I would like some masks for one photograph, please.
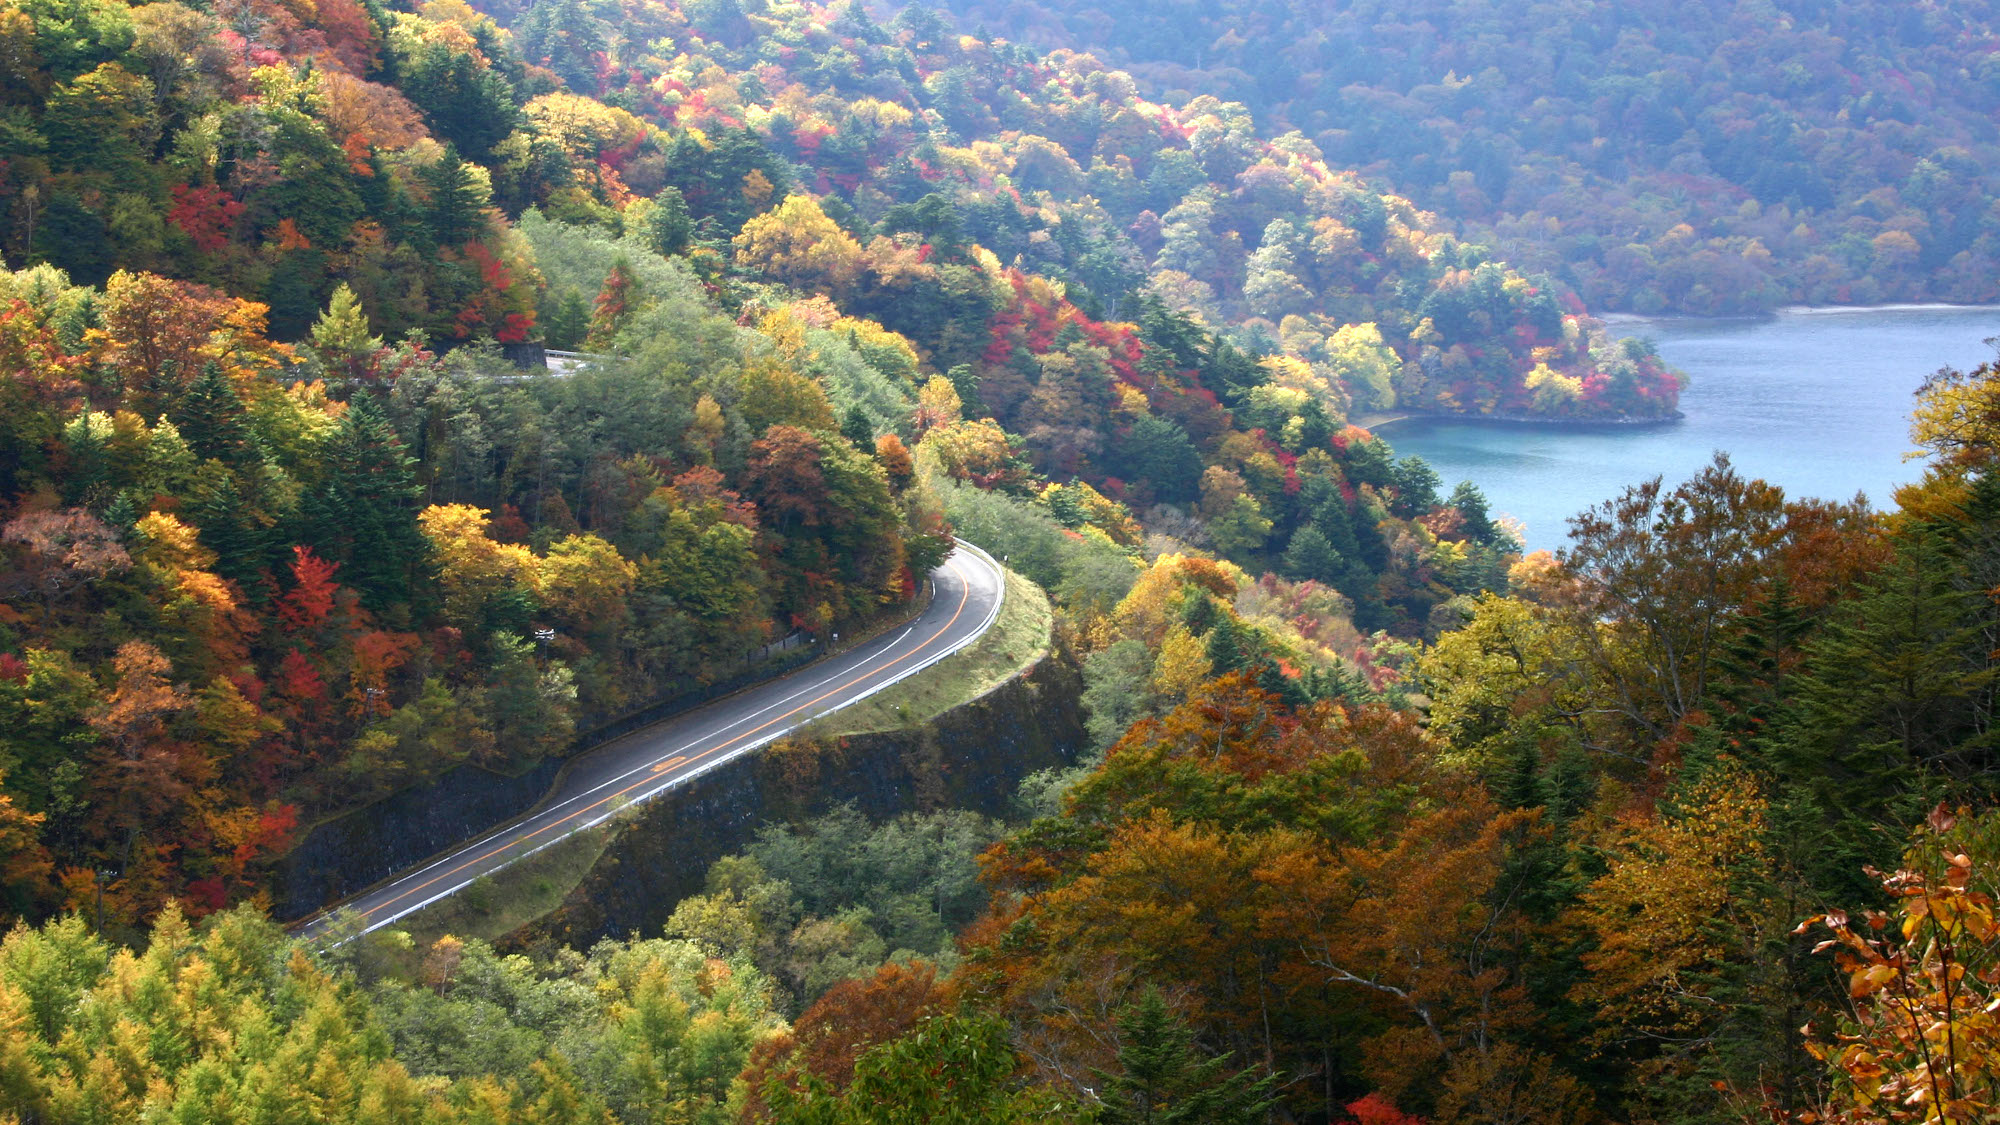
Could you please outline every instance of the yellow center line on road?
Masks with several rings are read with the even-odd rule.
[[[372,908],[360,912],[364,922],[440,881],[468,868],[473,867],[550,831],[567,825],[635,789],[654,782],[656,777],[649,775],[579,810],[472,858]],[[688,760],[699,761],[729,748],[863,681],[900,664],[921,653],[955,624],[969,601],[970,583],[964,582],[960,601],[951,616],[938,630],[908,653],[875,669],[863,672],[842,684],[812,699]],[[670,759],[653,768],[654,774],[672,766],[676,760]],[[964,581],[955,559],[945,564]]]
[[[677,755],[652,767],[652,772],[657,773],[663,772],[688,760],[685,756]]]

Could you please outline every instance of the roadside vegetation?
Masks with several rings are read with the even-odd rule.
[[[925,724],[952,709],[971,702],[1023,674],[1051,652],[1053,615],[1047,595],[1037,585],[1006,569],[1004,599],[994,623],[978,641],[919,674],[811,724],[794,737],[828,737],[912,728]]]

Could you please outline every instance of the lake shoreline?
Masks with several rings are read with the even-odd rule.
[[[1995,354],[1983,341],[2000,334],[2000,308],[1933,308],[1908,311],[1873,308],[1839,314],[1786,315],[1725,321],[1680,318],[1624,327],[1627,333],[1651,337],[1662,360],[1692,377],[1677,406],[1688,416],[1677,426],[1570,428],[1458,424],[1475,419],[1441,418],[1382,430],[1399,455],[1421,455],[1445,481],[1476,480],[1494,510],[1522,519],[1530,548],[1558,548],[1569,516],[1656,475],[1674,483],[1701,471],[1718,451],[1727,451],[1738,473],[1782,487],[1788,496],[1845,500],[1860,492],[1886,505],[1899,487],[1922,475],[1923,466],[1906,460],[1912,395],[1941,365],[1967,370]]]
[[[1449,412],[1388,410],[1350,416],[1349,423],[1370,432],[1403,424],[1433,422],[1476,424],[1501,427],[1592,432],[1629,430],[1671,426],[1685,420],[1685,414],[1677,410],[1670,415],[1648,418],[1584,419],[1555,418],[1515,414],[1469,414]]]
[[[1607,327],[1665,323],[1714,324],[1770,322],[1788,316],[1827,316],[1895,312],[1951,312],[2000,310],[2000,304],[1893,303],[1876,305],[1787,305],[1769,311],[1707,315],[1677,313],[1643,314],[1623,311],[1592,313],[1595,318]]]

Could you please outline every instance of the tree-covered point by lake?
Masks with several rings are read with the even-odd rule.
[[[1863,491],[1878,508],[1890,504],[1894,487],[1917,477],[1920,468],[1904,459],[1912,393],[1940,366],[1971,367],[1994,354],[1986,340],[2000,334],[2000,307],[1895,307],[1867,309],[1791,310],[1766,319],[1628,319],[1612,328],[1653,340],[1664,359],[1691,377],[1680,403],[1686,419],[1661,427],[1585,429],[1415,420],[1386,424],[1381,431],[1400,454],[1417,453],[1430,461],[1447,483],[1470,478],[1483,488],[1495,510],[1523,521],[1528,548],[1553,548],[1563,544],[1567,517],[1637,481],[1661,473],[1671,482],[1687,477],[1719,450],[1728,452],[1742,472],[1781,484],[1788,493],[1845,499]]]

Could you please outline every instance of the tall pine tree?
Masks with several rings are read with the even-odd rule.
[[[322,559],[339,564],[342,581],[360,591],[364,603],[374,610],[409,600],[415,572],[426,555],[426,544],[416,524],[417,489],[412,470],[415,463],[370,398],[358,394],[349,404],[326,449],[325,474],[306,505],[308,521],[302,536]]]
[[[1195,1046],[1193,1032],[1169,1010],[1158,988],[1148,988],[1118,1019],[1120,1074],[1103,1074],[1102,1106],[1098,1120],[1105,1125],[1252,1125],[1263,1121],[1274,1100],[1275,1076],[1258,1077],[1250,1070],[1228,1073],[1228,1059],[1204,1056]]]

